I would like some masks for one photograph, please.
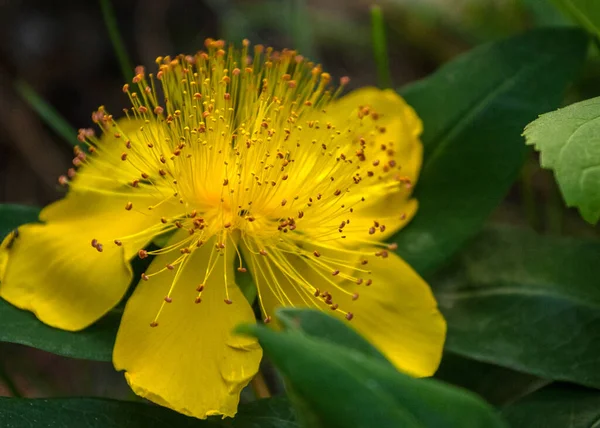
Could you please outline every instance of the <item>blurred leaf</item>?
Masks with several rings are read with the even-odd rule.
[[[577,207],[585,220],[592,224],[596,224],[600,218],[600,156],[600,97],[577,103],[556,111],[544,114],[525,128],[524,134],[529,145],[533,145],[540,153],[542,167],[554,170],[555,176],[568,207]]]
[[[126,82],[131,82],[133,75],[133,68],[132,63],[126,49],[120,33],[112,5],[110,0],[100,0],[100,4],[102,11],[103,17],[107,30],[121,69],[124,78]]]
[[[463,357],[454,353],[446,351],[443,356],[440,366],[435,374],[435,378],[469,390],[479,395],[491,404],[496,406],[508,404],[530,393],[547,385],[552,382],[529,374],[519,372],[500,366],[481,362]]]
[[[444,426],[493,428],[505,426],[491,407],[471,393],[430,379],[416,379],[401,373],[379,359],[347,346],[338,346],[322,337],[334,337],[329,334],[310,335],[311,328],[304,333],[298,326],[307,325],[306,316],[315,317],[310,326],[320,324],[321,330],[338,329],[341,322],[321,312],[309,311],[311,315],[294,315],[289,309],[284,312],[284,316],[305,320],[293,328],[283,332],[276,332],[265,327],[254,325],[244,326],[240,331],[255,335],[266,353],[287,379],[294,392],[310,410],[317,419],[312,419],[312,425],[330,428],[343,427],[440,427]]]
[[[517,176],[525,157],[527,150],[520,135],[524,126],[540,113],[555,107],[560,103],[565,87],[579,68],[585,56],[587,40],[582,31],[569,29],[546,29],[532,31],[520,36],[481,46],[449,63],[428,78],[404,88],[401,93],[416,110],[424,122],[423,142],[425,147],[425,155],[421,177],[415,191],[420,204],[418,214],[412,222],[395,237],[399,254],[420,273],[431,272],[459,248],[465,241],[479,230],[490,213],[499,203]]]
[[[387,48],[386,33],[382,10],[379,6],[373,5],[371,8],[371,28],[372,48],[378,75],[378,84],[380,88],[390,88],[393,86],[389,63],[389,57]]]
[[[236,418],[224,420],[215,417],[204,421],[182,415],[163,407],[141,403],[89,398],[20,399],[16,398],[0,398],[0,425],[5,428],[55,427],[68,428],[125,428],[161,428],[169,426],[175,427],[214,428],[226,427],[243,428],[297,428],[292,411],[286,398],[271,398],[240,406]]]
[[[37,222],[40,209],[36,207],[12,204],[0,204],[0,243],[12,230],[25,223]]]
[[[441,310],[448,323],[447,349],[461,355],[554,380],[566,380],[589,386],[600,387],[600,288],[597,283],[600,276],[600,242],[565,238],[542,237],[521,228],[498,227],[486,229],[467,250],[461,253],[454,264],[438,273],[431,282]]]
[[[553,0],[553,2],[569,16],[575,20],[580,25],[588,31],[600,37],[600,3],[596,0]]]
[[[503,413],[514,428],[597,428],[600,424],[600,391],[590,389],[578,388],[566,385],[554,385],[536,392],[513,404],[504,408]]]
[[[63,117],[32,88],[29,84],[22,80],[17,80],[15,85],[16,90],[35,112],[39,115],[43,122],[67,142],[74,146],[80,144],[76,137],[77,132]]]
[[[100,361],[111,361],[112,349],[120,317],[118,313],[112,312],[92,326],[81,332],[69,332],[52,328],[42,323],[30,312],[21,310],[0,299],[0,320],[2,320],[2,327],[0,331],[0,342],[6,342],[22,344],[63,356]],[[36,222],[38,220],[39,208],[18,205],[0,204],[0,243],[8,233],[24,223]]]

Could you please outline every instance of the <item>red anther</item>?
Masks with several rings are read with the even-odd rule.
[[[284,175],[280,178],[284,181],[288,179],[288,174],[284,174]]]
[[[225,243],[221,242],[217,244],[217,247],[221,249],[225,248]]]
[[[144,259],[148,257],[148,254],[146,250],[141,249],[141,250],[138,251],[138,256],[140,259]]]
[[[370,233],[368,234],[372,234],[370,235],[374,234],[376,230],[375,227],[370,227],[368,232]]]
[[[392,244],[388,244],[387,248],[390,250],[394,251],[395,250],[398,248],[398,244],[396,243],[390,243]]]
[[[228,299],[224,299],[224,302],[229,305],[231,305],[233,303],[232,300]]]
[[[165,224],[167,223],[167,219],[165,217],[161,217],[161,223]]]
[[[115,245],[120,246],[122,246],[122,241],[121,241],[117,239],[114,240]]]
[[[98,244],[98,240],[96,239],[92,239],[91,244],[92,247],[96,248]]]
[[[380,256],[383,258],[387,258],[389,254],[387,251],[384,250],[380,252]]]
[[[361,261],[361,265],[366,265],[368,262],[368,260],[366,259]]]
[[[350,78],[348,76],[344,76],[340,78],[340,85],[343,86],[347,85],[350,81]]]
[[[238,267],[237,270],[242,273],[246,273],[247,271],[248,270],[244,267]]]
[[[372,279],[368,279],[366,282],[366,286],[370,286],[372,283]]]
[[[354,301],[358,299],[359,295],[358,293],[354,293],[352,296],[352,300],[354,300]]]
[[[158,322],[154,321],[150,323],[150,327],[156,327],[158,326]]]
[[[124,161],[126,160],[128,155],[126,154],[128,153],[123,152],[121,155],[121,160]]]
[[[304,212],[303,211],[299,211],[298,216],[299,220],[301,218],[303,218],[304,214]]]
[[[348,321],[352,320],[354,316],[353,313],[349,312],[345,315],[345,317]]]
[[[339,305],[337,304],[333,304],[330,307],[333,311],[337,310]]]
[[[143,179],[148,179],[149,177],[150,176],[146,173],[142,173],[141,176]]]
[[[170,303],[172,303],[172,298],[168,296],[164,296],[166,297],[164,298],[165,302]]]
[[[264,318],[263,322],[266,324],[270,323],[272,320],[273,319],[269,316],[268,316]]]
[[[315,297],[319,297],[320,295],[320,291],[317,287],[313,293]]]
[[[313,252],[314,257],[315,256],[316,257],[320,257],[321,254],[316,250]]]
[[[374,166],[378,166],[380,163],[380,161],[378,160],[376,160],[372,162],[373,167]]]
[[[359,285],[361,285],[363,282],[364,281],[363,278],[359,278],[356,280],[356,284]]]
[[[406,213],[402,213],[400,217],[401,220],[405,220],[407,217]]]
[[[285,206],[287,202],[286,198],[285,200],[284,198],[281,202],[281,206]]]
[[[136,179],[132,181],[132,187],[136,187],[135,188],[139,187],[139,180]]]
[[[231,96],[229,93],[225,93],[224,95],[224,99],[226,100],[230,100]]]
[[[339,270],[334,270],[332,273],[333,276],[337,276],[340,272]]]
[[[125,207],[125,209],[129,211],[131,210],[133,206],[132,202],[128,202]]]
[[[266,250],[262,249],[258,252],[263,256],[266,256],[267,254]]]
[[[141,279],[145,281],[148,281],[149,277],[144,273],[141,274]]]
[[[103,252],[103,245],[100,243],[98,243],[95,248],[96,248],[98,252]]]
[[[226,222],[223,226],[225,228],[229,228],[231,227],[231,223],[230,222]]]
[[[334,194],[335,196],[339,196],[341,193],[341,189],[340,191],[339,189],[335,191]]]
[[[374,221],[374,227],[377,228],[378,228],[380,224],[379,223],[378,221]]]
[[[166,177],[167,172],[162,169],[159,169],[159,174],[164,177],[165,175]]]
[[[164,111],[164,108],[160,106],[156,106],[154,109],[154,113],[157,115],[161,115]]]
[[[68,176],[62,175],[58,177],[58,182],[61,186],[65,186],[67,185],[69,181],[67,177]]]
[[[165,267],[169,270],[173,270],[174,268],[175,267],[171,264],[166,264],[166,266]]]
[[[126,148],[131,149],[131,141],[129,140],[128,139],[125,143]]]
[[[68,179],[69,178],[74,178],[76,174],[76,170],[73,168],[69,168],[67,172]]]
[[[198,304],[201,303],[202,299],[199,295],[198,298],[197,296],[194,300],[194,303]]]
[[[183,224],[179,221],[175,221],[175,223],[174,223],[177,228],[182,228],[183,226]]]
[[[122,88],[122,90],[124,93],[128,92],[129,88],[129,84],[124,84]]]
[[[381,225],[379,229],[380,229],[381,232],[384,232],[386,228],[386,227],[385,225]]]
[[[189,215],[190,218],[195,218],[197,215],[197,210],[194,209]]]

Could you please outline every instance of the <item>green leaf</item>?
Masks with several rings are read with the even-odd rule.
[[[0,331],[0,342],[6,342],[22,344],[63,356],[100,361],[111,361],[112,349],[120,317],[119,313],[113,311],[92,326],[81,332],[68,332],[50,327],[42,323],[30,312],[21,310],[0,299],[0,320],[2,320],[2,327]],[[0,241],[10,232],[22,224],[38,221],[39,208],[18,205],[0,204]]]
[[[121,315],[115,312],[110,313],[90,327],[80,332],[70,332],[49,327],[37,319],[31,312],[18,309],[0,298],[0,317],[2,324],[0,331],[0,342],[16,343],[40,349],[55,354],[75,358],[110,362],[112,358],[112,350]]]
[[[544,29],[478,47],[444,66],[431,76],[400,91],[424,121],[423,141],[425,148],[425,155],[421,177],[415,191],[420,205],[417,215],[410,224],[395,237],[400,255],[420,273],[431,272],[436,268],[481,228],[486,218],[502,199],[517,176],[527,151],[521,136],[522,128],[539,114],[559,105],[566,85],[573,77],[584,59],[587,43],[586,35],[577,29]]]
[[[470,247],[459,255],[456,263],[438,273],[431,282],[441,310],[448,323],[447,349],[461,355],[554,380],[565,380],[589,386],[600,387],[600,288],[597,283],[600,276],[600,242],[565,238],[542,237],[521,228],[497,227],[485,230]]]
[[[536,392],[513,404],[504,408],[503,413],[514,428],[597,428],[600,424],[600,391],[575,387],[567,385],[554,385]]]
[[[52,129],[55,133],[73,146],[80,144],[76,137],[77,133],[75,129],[48,103],[28,84],[22,80],[17,80],[15,84],[16,90],[29,105],[40,117],[46,125]]]
[[[600,36],[600,3],[596,0],[552,0],[564,13],[572,18],[584,28],[588,31],[597,36]]]
[[[552,382],[529,374],[519,372],[503,367],[466,358],[448,351],[445,351],[440,366],[436,372],[434,377],[449,383],[469,390],[477,394],[493,405],[498,406],[507,404],[547,385]]]
[[[284,398],[274,398],[262,400],[240,406],[236,418],[223,420],[215,417],[204,421],[182,415],[165,408],[143,403],[115,401],[106,399],[84,398],[23,399],[17,398],[0,398],[0,426],[7,428],[51,427],[72,428],[125,428],[161,428],[171,426],[180,428],[218,428],[223,427],[246,428],[297,428],[289,402]]]
[[[37,222],[40,209],[36,207],[11,204],[0,204],[0,242],[12,231],[22,224],[26,223]]]
[[[320,426],[329,428],[344,427],[439,427],[444,426],[493,428],[505,426],[491,407],[471,393],[430,379],[416,379],[401,373],[379,359],[346,346],[338,346],[320,335],[312,336],[299,329],[298,325],[283,332],[276,332],[265,327],[250,325],[239,330],[257,336],[264,351],[284,375],[294,392],[318,419]],[[328,330],[330,323],[322,313],[311,311],[312,316],[316,318],[314,322],[322,321],[321,330]]]
[[[600,96],[571,105],[565,108],[550,113],[544,114],[525,128],[524,134],[529,145],[533,145],[540,153],[542,167],[554,170],[557,182],[568,206],[578,208],[583,218],[591,224],[596,224],[600,217]]]

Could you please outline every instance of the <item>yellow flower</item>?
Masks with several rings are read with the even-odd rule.
[[[137,68],[133,87],[122,87],[133,105],[118,122],[102,107],[91,116],[104,133],[98,140],[91,129],[79,130],[83,148],[75,150],[74,169],[59,180],[70,187],[69,195],[40,212],[41,224],[25,224],[3,247],[0,295],[14,305],[31,311],[46,324],[68,330],[83,330],[120,302],[132,278],[131,258],[156,256],[126,305],[112,359],[137,394],[180,412],[200,418],[216,414],[234,416],[241,390],[257,372],[262,352],[255,339],[231,334],[236,324],[254,322],[254,312],[235,282],[234,269],[252,276],[258,291],[257,302],[267,323],[277,306],[303,306],[322,309],[346,321],[381,350],[399,369],[417,376],[431,375],[439,364],[446,326],[427,284],[393,252],[395,245],[382,243],[414,217],[418,202],[410,195],[419,173],[422,158],[421,123],[413,110],[396,93],[372,88],[358,90],[340,98],[329,89],[331,76],[293,51],[278,52],[256,45],[250,59],[247,40],[240,51],[226,46],[222,41],[206,40],[207,51],[190,56],[158,58],[156,76]],[[169,242],[153,252],[147,246],[158,237]]]

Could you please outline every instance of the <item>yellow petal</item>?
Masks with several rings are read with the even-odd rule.
[[[367,249],[364,253],[370,255],[368,264],[360,267],[371,271],[370,275],[356,271],[355,276],[365,278],[361,285],[338,276],[332,277],[330,273],[317,272],[313,261],[307,258],[293,255],[286,258],[289,265],[281,270],[266,258],[254,257],[245,249],[245,258],[255,261],[250,266],[267,313],[272,316],[275,307],[280,305],[318,308],[326,311],[347,322],[376,347],[400,370],[415,376],[428,376],[434,373],[440,363],[445,336],[446,325],[429,287],[421,277],[397,255],[391,253],[385,258],[370,256],[379,250]],[[333,296],[333,302],[340,306],[335,312],[320,299],[315,298],[311,292],[302,292],[294,278],[296,273],[302,276],[304,281],[322,292],[327,291]],[[354,263],[355,255],[319,247],[320,259],[334,258]],[[353,314],[351,321],[345,319],[348,312]],[[358,293],[358,300],[353,300],[353,293]],[[373,284],[366,286],[367,279],[371,279]]]
[[[181,413],[201,418],[211,415],[233,416],[236,412],[240,391],[257,372],[262,353],[256,339],[234,335],[230,332],[237,324],[254,322],[253,311],[234,282],[233,264],[234,248],[227,248],[227,258],[221,256],[205,284],[201,304],[194,303],[198,293],[195,288],[203,281],[215,243],[213,238],[193,253],[182,271],[171,296],[173,302],[165,303],[164,299],[176,274],[176,270],[161,273],[141,282],[128,302],[117,337],[113,358],[116,370],[126,370],[126,378],[135,393],[156,403],[173,409]],[[155,257],[148,272],[153,272],[171,262],[176,256],[169,254]],[[149,327],[161,306],[164,305],[156,327]],[[226,286],[233,304],[224,303]],[[227,273],[227,285],[225,284],[224,269]],[[180,240],[176,234],[172,242]]]
[[[86,327],[98,319],[119,302],[131,281],[131,271],[127,260],[148,242],[151,236],[143,235],[137,239],[128,240],[121,248],[114,244],[115,239],[138,232],[160,221],[156,217],[161,213],[150,215],[145,212],[127,211],[123,208],[129,199],[123,196],[108,197],[103,194],[70,192],[67,197],[50,205],[43,210],[39,218],[47,224],[29,224],[18,227],[19,236],[4,244],[0,250],[0,260],[5,269],[0,269],[0,296],[16,306],[34,312],[39,319],[52,326],[68,330],[78,330]],[[102,252],[97,251],[91,244],[94,238],[102,245]],[[147,202],[140,196],[132,200],[141,204]]]
[[[121,160],[121,155],[127,151],[125,144],[129,140],[135,145],[144,138],[139,128],[144,125],[142,121],[125,119],[116,120],[116,125],[113,130],[103,134],[96,149],[97,153],[89,154],[84,165],[78,169],[73,181],[75,188],[93,190],[99,188],[104,190],[115,189],[125,186],[134,179],[141,179],[140,172],[129,162]],[[120,136],[116,139],[115,134]]]

